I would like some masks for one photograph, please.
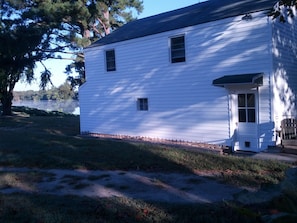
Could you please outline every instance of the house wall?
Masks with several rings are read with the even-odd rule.
[[[271,34],[269,22],[262,13],[255,13],[252,20],[246,21],[242,20],[242,16],[231,18],[141,38],[98,47],[93,47],[85,49],[87,81],[80,89],[80,102],[81,132],[116,134],[193,141],[228,145],[236,124],[230,120],[230,109],[229,96],[230,92],[226,89],[212,86],[213,80],[224,75],[240,74],[261,72],[265,73],[264,84],[260,89],[261,101],[261,107],[265,108],[269,114],[270,104],[269,75],[271,71],[270,40]],[[181,34],[185,34],[186,50],[186,63],[171,64],[169,54],[169,38]],[[117,70],[113,72],[106,72],[105,65],[104,50],[115,49]],[[137,98],[149,98],[149,111],[137,111],[136,106]],[[271,122],[271,117],[261,116],[260,123]]]
[[[274,96],[272,103],[274,107],[273,114],[276,121],[276,125],[277,129],[280,129],[280,123],[282,119],[287,118],[296,117],[297,113],[296,108],[297,102],[296,104],[297,96],[296,98],[297,88],[297,47],[296,43],[297,35],[297,26],[296,19],[287,18],[287,22],[283,23],[276,20],[272,21],[273,26],[272,39],[273,67],[272,89]]]

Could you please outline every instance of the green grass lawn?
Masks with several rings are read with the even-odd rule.
[[[10,117],[0,117],[0,167],[16,167],[49,168],[105,170],[134,170],[154,172],[167,172],[194,173],[200,171],[211,173],[213,177],[230,184],[253,187],[260,187],[278,183],[285,177],[285,171],[290,165],[274,161],[265,161],[214,154],[206,152],[196,152],[156,145],[141,143],[134,143],[112,140],[103,140],[79,135],[79,117],[60,113],[49,113],[32,109],[22,108],[14,108],[17,115]],[[259,210],[254,207],[244,207],[223,202],[216,205],[198,205],[156,204],[128,199],[117,198],[111,199],[95,199],[72,197],[64,197],[39,195],[1,194],[0,199],[0,222],[240,222],[261,222]],[[289,197],[297,198],[296,194],[293,190]],[[274,203],[265,204],[265,207],[273,208]],[[296,203],[288,199],[293,203],[292,207],[296,209]]]

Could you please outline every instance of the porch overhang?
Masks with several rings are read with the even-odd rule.
[[[244,74],[230,75],[226,75],[221,77],[214,80],[212,84],[215,86],[228,88],[228,87],[244,85],[248,85],[257,87],[258,86],[262,86],[263,84],[263,77],[264,73],[252,73],[248,74]]]

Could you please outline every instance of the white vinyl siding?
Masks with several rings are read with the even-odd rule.
[[[226,144],[232,135],[233,128],[230,122],[229,92],[224,88],[211,86],[213,79],[226,75],[263,72],[268,75],[271,70],[269,31],[269,25],[265,16],[261,13],[254,13],[252,21],[242,21],[240,16],[168,32],[98,47],[86,49],[86,56],[87,84],[80,89],[80,105],[83,116],[81,126],[81,132],[91,132],[160,138],[222,144]],[[187,55],[186,62],[173,65],[168,60],[168,39],[181,33],[185,33],[185,50]],[[114,47],[117,51],[117,75],[105,75],[103,52]],[[139,98],[149,98],[149,112],[138,112],[135,108],[135,101]],[[259,94],[269,95],[268,79],[265,75],[262,89]],[[265,106],[269,104],[269,99],[263,99]]]
[[[272,79],[273,84],[273,90],[275,97],[274,104],[277,110],[275,115],[279,117],[279,119],[294,117],[297,115],[296,111],[297,99],[296,95],[297,91],[297,47],[296,43],[297,35],[297,25],[295,20],[288,19],[288,22],[283,23],[276,21],[273,22],[272,46],[273,60],[273,69],[274,75]]]

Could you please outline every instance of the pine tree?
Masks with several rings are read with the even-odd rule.
[[[43,65],[42,61],[49,59],[71,59],[75,60],[66,69],[69,74],[73,68],[80,74],[79,78],[71,78],[79,84],[83,83],[84,73],[84,60],[82,48],[89,45],[94,41],[106,35],[123,24],[134,19],[132,9],[138,13],[142,11],[142,1],[138,0],[30,0],[1,0],[0,17],[0,98],[3,109],[2,115],[12,115],[11,108],[13,96],[13,90],[16,83],[22,78],[29,82],[33,80],[34,76],[34,68],[39,61]],[[44,71],[40,74],[41,88],[45,88],[50,82],[51,73],[44,65]]]
[[[278,18],[281,22],[285,22],[286,21],[288,17],[294,17],[297,9],[297,0],[281,0],[277,2],[277,4],[273,7],[269,13],[269,16],[272,16],[273,20],[274,19]]]

